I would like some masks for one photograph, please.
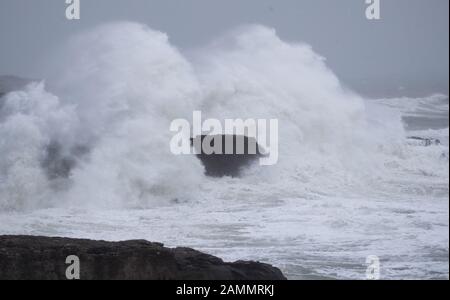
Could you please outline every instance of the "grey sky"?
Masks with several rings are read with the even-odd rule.
[[[405,93],[411,95],[439,92],[448,93],[449,67],[449,0],[382,0],[381,21],[368,21],[365,17],[365,0],[168,0],[161,1],[145,0],[81,0],[81,21],[69,21],[65,19],[65,0],[0,0],[0,73],[39,78],[41,74],[35,67],[36,63],[50,49],[64,41],[69,35],[108,21],[127,20],[142,22],[153,28],[166,32],[175,46],[182,48],[200,46],[226,30],[245,23],[258,23],[274,27],[282,39],[307,42],[312,45],[316,52],[327,58],[328,64],[345,84],[364,94],[379,96]],[[405,90],[399,91],[402,86]]]

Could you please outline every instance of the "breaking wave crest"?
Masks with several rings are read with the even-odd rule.
[[[204,47],[185,55],[171,45],[165,34],[136,23],[115,23],[105,25],[72,38],[54,56],[46,71],[45,81],[32,83],[22,90],[6,94],[0,102],[0,210],[27,210],[56,206],[131,207],[136,208],[196,199],[202,192],[222,189],[235,181],[228,178],[214,179],[205,177],[202,165],[194,156],[175,156],[170,152],[169,143],[173,133],[169,131],[170,121],[179,118],[191,119],[193,110],[201,110],[205,118],[279,119],[279,162],[275,167],[251,167],[239,182],[257,190],[290,189],[309,195],[329,193],[367,192],[369,182],[374,190],[382,189],[384,184],[401,173],[421,170],[448,178],[448,145],[429,151],[420,149],[421,156],[404,141],[406,136],[400,112],[361,97],[343,86],[327,66],[324,58],[316,54],[307,44],[283,42],[273,29],[257,25],[243,27],[228,33]],[[441,160],[447,160],[446,168]]]

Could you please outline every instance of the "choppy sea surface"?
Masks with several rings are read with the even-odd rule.
[[[418,98],[366,99],[346,89],[326,65],[326,61],[305,44],[285,43],[268,27],[254,26],[237,29],[194,51],[182,53],[170,44],[166,35],[139,24],[114,22],[72,38],[53,58],[57,63],[49,68],[45,82],[36,82],[0,97],[0,234],[23,234],[111,240],[143,239],[160,242],[171,247],[186,246],[218,256],[228,261],[255,260],[276,265],[289,279],[366,279],[367,256],[378,256],[381,279],[449,279],[449,96],[439,94]],[[210,178],[205,176],[201,163],[193,156],[175,156],[169,152],[170,122],[176,118],[191,118],[195,109],[201,110],[206,118],[277,118],[279,122],[279,163],[270,167],[252,166],[239,178]],[[72,51],[81,47],[85,50],[82,54]]]

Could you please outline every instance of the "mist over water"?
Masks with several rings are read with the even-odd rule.
[[[52,55],[44,81],[31,83],[24,89],[5,95],[0,103],[0,204],[1,233],[25,233],[109,239],[145,238],[175,245],[193,246],[230,259],[250,258],[278,264],[293,278],[308,276],[354,277],[363,276],[364,255],[384,255],[393,259],[386,277],[445,276],[448,272],[448,97],[443,95],[420,99],[395,99],[367,100],[346,88],[326,65],[326,59],[315,53],[309,45],[282,41],[273,29],[258,25],[244,26],[227,33],[207,45],[185,53],[176,49],[165,34],[136,23],[110,23],[72,38]],[[178,118],[191,119],[193,110],[201,110],[204,118],[279,119],[279,163],[273,167],[250,167],[241,178],[207,178],[199,160],[193,155],[174,156],[170,151],[169,143],[174,133],[168,131],[171,121]],[[412,134],[430,138],[440,138],[441,144],[428,147],[413,146],[406,138]],[[437,120],[434,127],[423,127],[424,118]],[[316,262],[331,257],[336,259],[322,264]],[[408,258],[410,249],[416,250],[416,256]]]

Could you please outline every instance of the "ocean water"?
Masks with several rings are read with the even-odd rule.
[[[0,234],[24,234],[112,240],[141,239],[161,242],[170,247],[188,246],[229,260],[256,260],[276,265],[291,279],[366,279],[367,256],[376,255],[380,260],[381,279],[449,279],[449,155],[448,96],[438,94],[420,98],[366,99],[345,87],[327,66],[326,60],[305,43],[289,43],[281,40],[273,29],[258,25],[242,27],[231,31],[204,46],[184,52],[171,45],[167,35],[136,23],[111,23],[73,37],[53,53],[45,68],[45,81],[35,82],[0,98]],[[201,110],[205,118],[279,119],[279,162],[271,167],[252,166],[239,178],[208,178],[196,156],[174,156],[169,149],[171,121],[178,118],[191,119],[193,110]],[[429,146],[409,137],[418,137],[440,141]]]

